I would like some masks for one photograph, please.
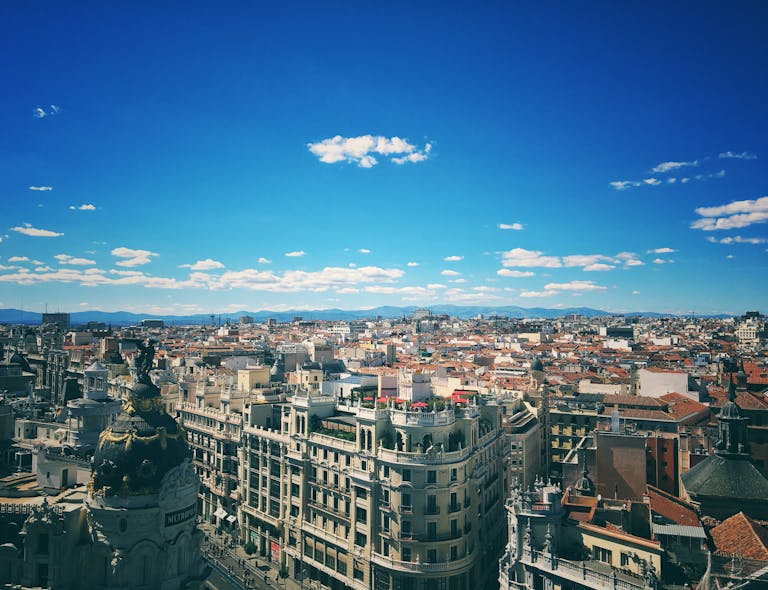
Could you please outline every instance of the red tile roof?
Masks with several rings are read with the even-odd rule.
[[[718,551],[733,553],[739,553],[745,558],[763,561],[768,561],[768,530],[747,516],[742,512],[727,519],[710,531],[711,536]]]
[[[687,526],[701,526],[701,523],[693,507],[681,499],[675,496],[648,484],[647,490],[651,510],[665,518],[677,524]]]

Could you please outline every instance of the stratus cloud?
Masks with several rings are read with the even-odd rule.
[[[150,263],[152,257],[158,256],[158,254],[148,250],[138,249],[133,249],[125,247],[119,247],[112,250],[111,254],[116,257],[122,259],[116,263],[117,266],[126,267],[130,267],[142,265]]]
[[[64,265],[94,265],[97,263],[95,261],[87,258],[74,257],[70,255],[64,254],[58,254],[53,257],[61,264]]]
[[[497,275],[505,277],[514,278],[523,278],[530,277],[535,275],[535,273],[531,271],[526,271],[512,270],[504,268],[497,270]]]
[[[53,190],[53,186],[29,186],[28,189],[34,191],[49,191]]]
[[[396,136],[389,138],[382,136],[365,135],[354,137],[343,137],[339,135],[314,143],[307,144],[311,153],[318,157],[321,162],[330,164],[341,162],[347,162],[354,163],[363,168],[371,168],[379,162],[374,155],[391,156],[392,161],[397,164],[413,163],[427,160],[432,146],[428,142],[421,151],[407,140]]]
[[[96,207],[92,204],[82,204],[78,206],[74,205],[70,205],[69,208],[71,210],[92,211],[96,210]]]
[[[706,240],[712,243],[717,243],[729,245],[732,244],[763,244],[768,243],[768,239],[756,237],[743,237],[738,235],[718,239],[710,235]]]
[[[192,270],[207,270],[220,269],[226,266],[222,263],[218,261],[208,258],[203,260],[199,260],[192,264],[184,264],[180,265],[180,268],[188,268]]]
[[[33,227],[30,223],[26,223],[22,226],[18,226],[10,228],[12,231],[33,237],[59,237],[65,235],[62,233]]]
[[[697,208],[695,212],[702,217],[692,222],[691,228],[706,231],[734,229],[746,227],[751,225],[768,221],[768,195],[755,200],[740,200],[718,206]]]
[[[725,152],[718,154],[718,159],[737,159],[752,160],[757,159],[757,155],[744,151],[745,152],[736,153],[729,150]]]
[[[523,230],[523,225],[520,223],[516,223],[508,224],[500,223],[499,225],[498,223],[498,228],[502,230],[513,230],[518,231]]]

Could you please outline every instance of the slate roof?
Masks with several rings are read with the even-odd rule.
[[[713,454],[684,473],[681,477],[685,489],[691,496],[727,498],[733,498],[743,500],[757,500],[765,503],[768,498],[768,481],[754,466],[746,457],[742,458],[725,457],[718,454]]]

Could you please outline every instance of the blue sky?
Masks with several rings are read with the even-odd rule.
[[[765,309],[768,265],[768,108],[768,6],[755,2],[607,3],[328,3],[134,4],[3,3],[0,8],[3,87],[0,103],[0,307],[183,313],[451,303],[710,313]]]

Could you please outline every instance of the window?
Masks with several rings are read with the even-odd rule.
[[[361,532],[357,531],[355,535],[355,545],[362,547],[365,547],[367,544],[367,536]]]
[[[363,508],[357,506],[356,511],[356,520],[359,522],[367,523],[367,510]]]
[[[411,495],[408,493],[402,493],[401,496],[401,506],[402,510],[411,510],[412,505],[411,502]]]
[[[431,522],[427,523],[427,535],[428,539],[435,539],[437,535],[436,530],[437,532],[437,526],[436,522]]]
[[[401,533],[404,535],[409,536],[411,533],[411,521],[409,520],[403,520],[401,523]]]
[[[452,519],[450,522],[451,531],[451,535],[454,537],[458,535],[458,523],[457,519]]]
[[[437,563],[437,551],[434,549],[428,549],[427,552],[427,557],[426,562],[429,563]]]
[[[389,478],[390,476],[390,467],[385,465],[383,468],[383,477],[385,478]]]
[[[339,560],[337,562],[337,570],[340,574],[345,575],[346,575],[347,571],[347,565],[345,561]]]
[[[457,560],[457,545],[456,547],[455,545],[450,547],[450,560],[453,561]]]
[[[432,484],[436,483],[436,471],[434,470],[428,470],[427,473],[427,483]]]
[[[450,475],[450,481],[456,481],[457,479],[457,468],[451,468]]]
[[[389,557],[390,549],[389,543],[385,542],[383,542],[382,547],[382,553],[385,557]]]
[[[409,469],[403,469],[402,472],[402,480],[405,481],[411,481],[411,470]]]
[[[386,489],[382,489],[382,500],[385,504],[389,504],[390,500],[390,490]]]
[[[354,569],[353,575],[354,579],[362,581],[364,580],[364,572],[356,567]]]
[[[328,554],[326,554],[325,563],[326,566],[332,569],[336,568],[335,567],[335,559],[332,555]]]
[[[620,565],[623,567],[629,566],[630,559],[628,554],[623,552],[620,555]]]
[[[361,463],[361,468],[363,471],[367,471],[367,466],[368,468],[367,462],[366,460],[362,460]]]
[[[390,518],[388,514],[382,513],[381,512],[382,518],[382,531],[387,532],[389,532],[390,528]]]
[[[593,559],[603,562],[607,564],[612,564],[612,551],[598,546],[593,546]]]

